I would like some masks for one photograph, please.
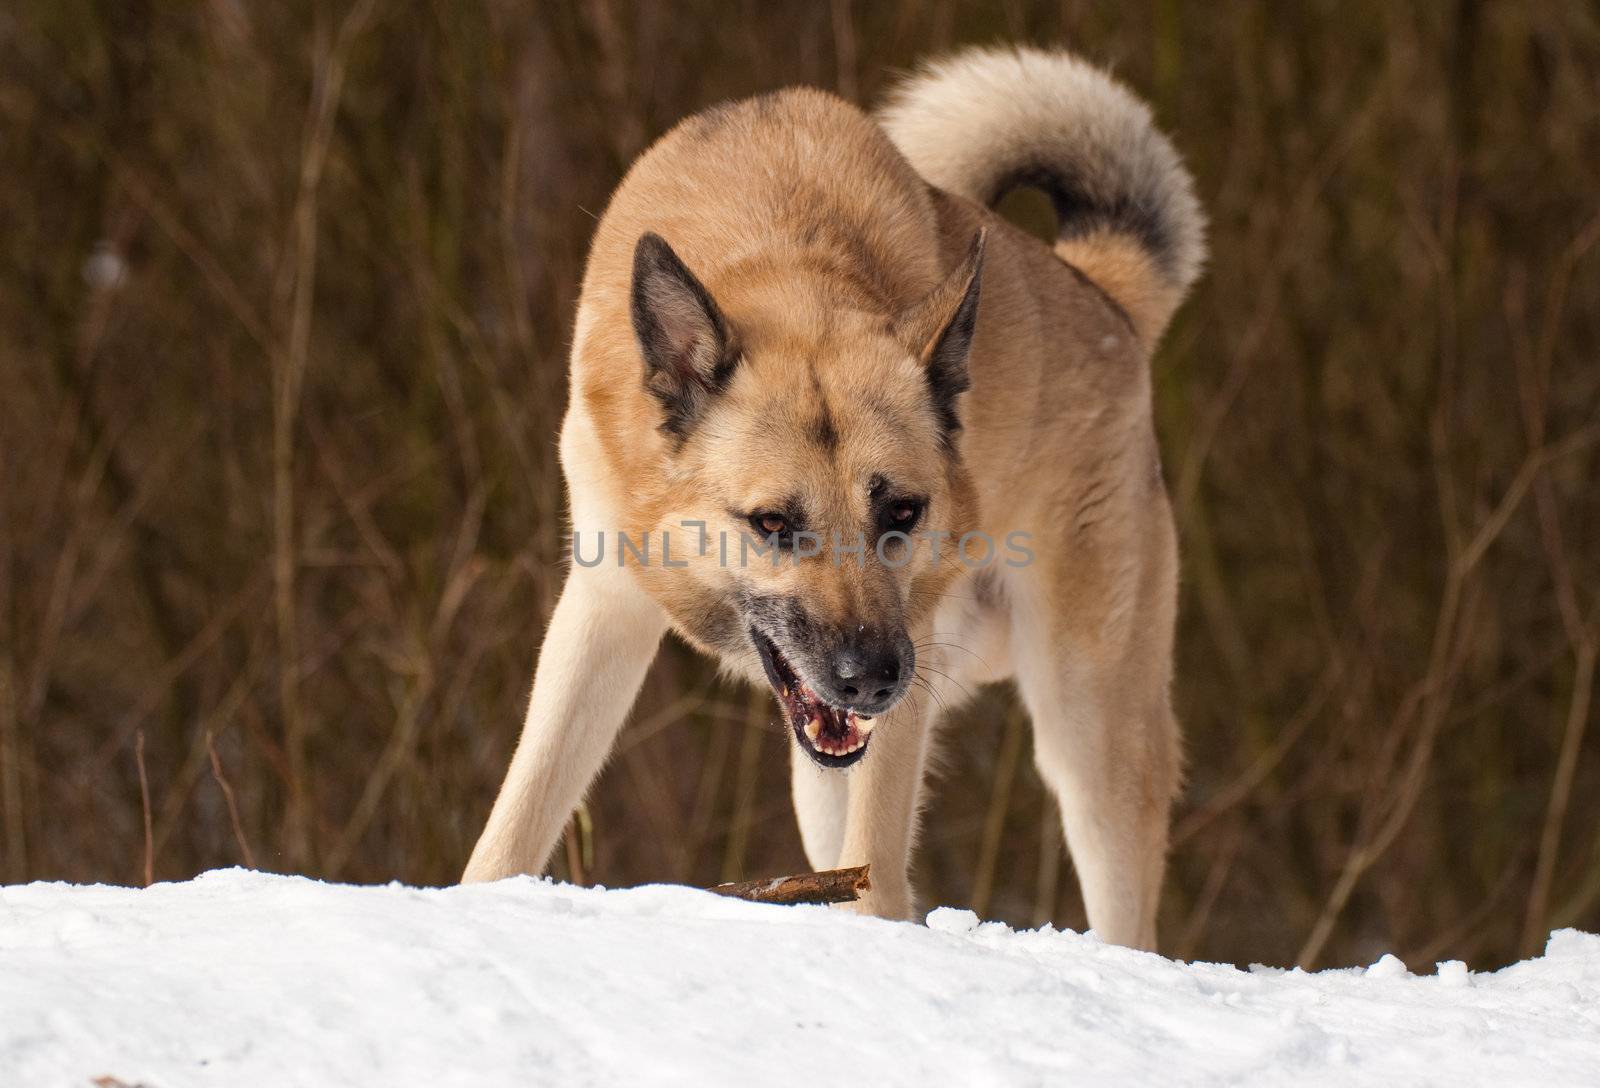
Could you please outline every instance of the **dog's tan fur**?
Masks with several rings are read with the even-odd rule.
[[[1058,797],[1092,926],[1110,941],[1153,948],[1170,803],[1180,778],[1179,739],[1169,700],[1177,567],[1175,537],[1152,428],[1148,356],[1202,260],[1201,219],[1182,166],[1135,99],[1100,73],[1060,53],[970,52],[924,71],[897,94],[879,123],[825,92],[792,89],[689,118],[641,156],[617,190],[595,236],[574,331],[571,400],[560,443],[575,528],[586,542],[620,531],[657,542],[652,562],[573,567],[545,640],[523,735],[465,880],[541,870],[566,820],[604,761],[664,632],[670,628],[744,678],[763,680],[741,603],[752,595],[797,598],[824,625],[897,624],[910,638],[927,692],[913,691],[875,721],[868,753],[850,772],[821,770],[795,748],[792,785],[805,848],[813,866],[872,864],[874,889],[861,910],[908,918],[914,906],[907,874],[936,709],[982,683],[1014,677],[1033,719],[1038,768]],[[819,558],[742,567],[697,554],[686,519],[735,535],[745,527],[735,515],[798,492],[819,530],[851,530],[872,517],[866,481],[882,476],[927,499],[928,525],[954,532],[1029,533],[1032,564],[965,569],[948,545],[917,544],[904,567]],[[661,236],[713,299],[739,349],[726,385],[696,396],[699,413],[685,434],[664,432],[662,405],[647,387],[631,310],[638,250],[646,232]],[[948,435],[930,398],[928,370],[970,287],[979,293],[958,430]],[[1021,166],[1023,182],[1070,180],[1055,252],[986,209]],[[1131,221],[1109,203],[1131,195],[1144,219]],[[677,323],[679,297],[645,298]],[[664,530],[671,539],[673,567],[658,555]]]

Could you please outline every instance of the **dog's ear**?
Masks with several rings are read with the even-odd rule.
[[[944,281],[895,322],[900,339],[923,363],[933,405],[938,413],[948,441],[961,426],[956,407],[959,396],[970,387],[967,359],[976,326],[987,229],[981,227],[974,237],[964,260]]]
[[[645,364],[645,387],[664,407],[663,429],[681,441],[692,428],[712,396],[721,391],[731,376],[737,356],[726,322],[712,297],[660,235],[648,232],[642,235],[635,248],[631,297],[631,321]]]

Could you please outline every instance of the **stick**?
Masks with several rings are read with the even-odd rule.
[[[830,904],[856,901],[870,888],[869,865],[860,867],[717,885],[708,890],[720,895],[757,902],[780,904]]]

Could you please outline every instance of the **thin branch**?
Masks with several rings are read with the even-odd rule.
[[[359,0],[346,16],[318,78],[300,164],[298,192],[291,219],[291,243],[275,289],[279,334],[273,355],[274,387],[272,430],[274,608],[280,646],[279,694],[289,793],[284,835],[289,861],[302,866],[310,859],[311,827],[306,740],[308,729],[299,693],[299,650],[296,575],[295,471],[297,422],[302,388],[308,362],[318,239],[318,197],[349,55],[357,36],[373,10],[373,0]]]
[[[833,870],[761,880],[722,884],[706,889],[719,895],[751,901],[783,905],[844,903],[859,900],[870,888],[870,865],[853,868]]]
[[[1026,713],[1019,706],[1013,708],[1008,717],[986,815],[978,860],[969,901],[970,907],[981,917],[987,914],[1002,846],[1006,817],[1009,813],[1012,789],[1021,760],[1026,721]]]
[[[154,847],[152,815],[149,786],[144,755],[145,745],[145,733],[141,728],[136,735],[135,756],[140,789],[143,823],[144,844],[143,867],[143,886],[148,887],[154,883],[153,874]]]
[[[234,791],[224,774],[214,740],[214,732],[208,728],[205,733],[205,740],[214,779],[222,792],[229,814],[234,837],[247,867],[253,869],[257,868],[253,853],[245,837]]]

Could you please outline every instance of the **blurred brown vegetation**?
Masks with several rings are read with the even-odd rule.
[[[238,862],[356,881],[450,882],[467,858],[518,730],[540,633],[562,579],[562,493],[552,441],[564,403],[564,347],[593,217],[631,157],[680,117],[720,99],[806,81],[868,104],[915,57],[968,42],[1068,43],[1114,68],[1150,99],[1195,171],[1214,226],[1212,268],[1158,355],[1158,415],[1186,555],[1178,694],[1191,760],[1162,918],[1168,952],[1233,961],[1360,963],[1390,948],[1420,967],[1449,956],[1487,967],[1536,949],[1552,925],[1600,926],[1600,739],[1591,732],[1600,600],[1600,20],[1592,3],[1308,3],[828,3],[265,4],[17,0],[0,21],[0,878],[135,882],[166,878]],[[787,794],[787,750],[767,697],[717,686],[704,662],[668,643],[615,757],[553,869],[589,882],[710,881],[804,866]],[[1013,701],[985,692],[950,725],[917,866],[924,897],[1021,924],[1083,925],[1082,908]]]

